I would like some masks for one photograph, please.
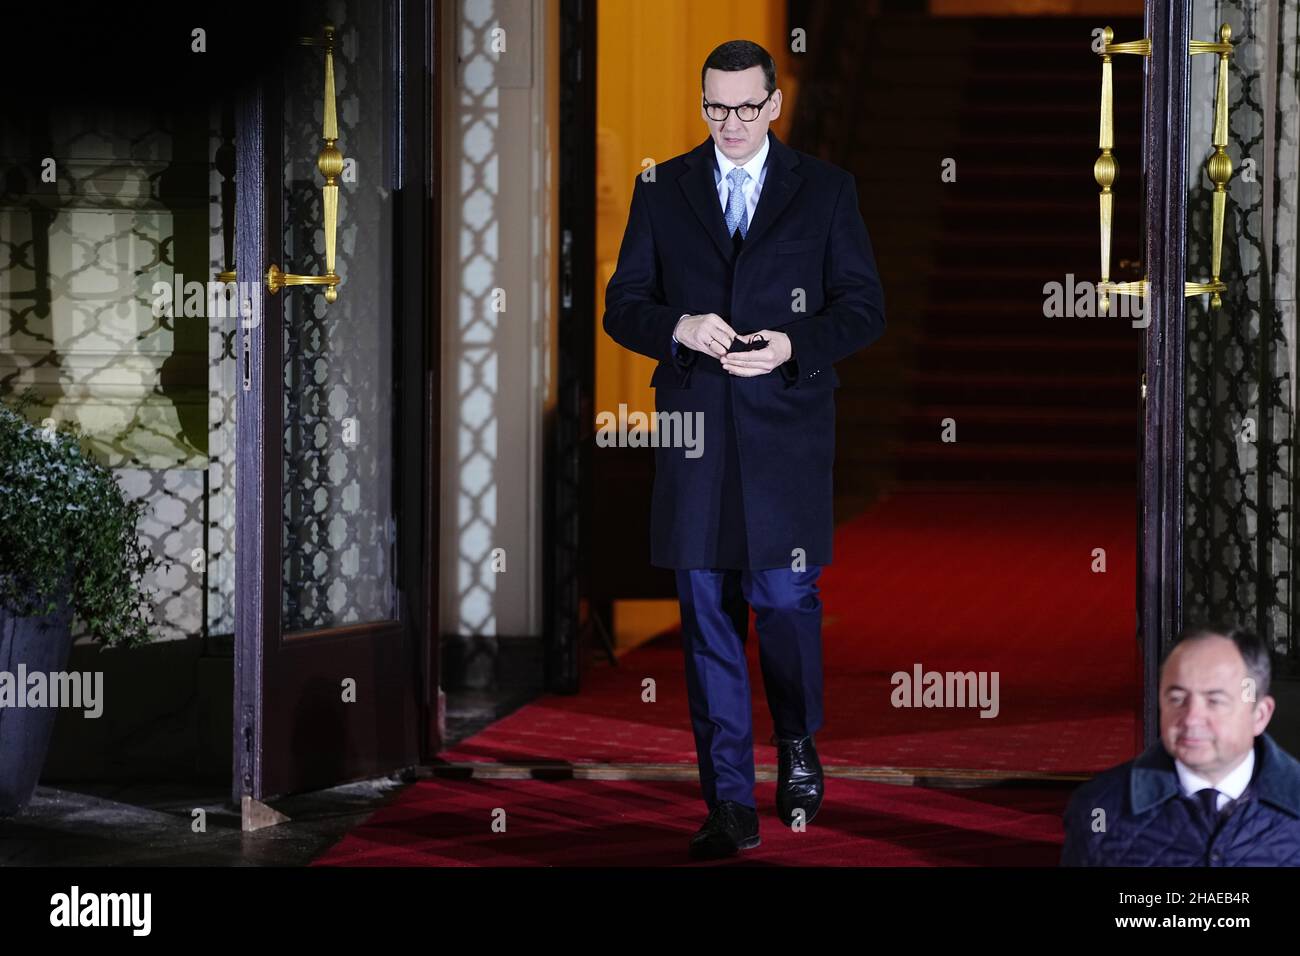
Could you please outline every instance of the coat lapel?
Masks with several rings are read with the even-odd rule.
[[[804,181],[803,177],[794,171],[799,162],[797,153],[778,140],[769,129],[769,154],[766,174],[753,219],[747,230],[742,251],[751,247],[770,227],[786,208]]]
[[[735,257],[734,247],[726,228],[725,219],[718,196],[715,177],[716,161],[713,139],[709,137],[685,156],[688,171],[678,180],[691,207],[719,251],[730,264]],[[769,129],[769,153],[766,173],[753,220],[748,229],[742,251],[747,249],[769,229],[789,203],[803,182],[803,177],[794,171],[799,162],[797,153],[781,142]]]
[[[692,209],[726,261],[731,262],[735,255],[732,242],[726,231],[725,219],[718,197],[715,179],[716,160],[713,154],[713,141],[710,137],[686,155],[687,171],[678,180]]]

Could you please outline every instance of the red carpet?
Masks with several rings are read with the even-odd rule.
[[[755,864],[793,866],[1055,866],[1059,859],[1065,790],[1021,789],[935,790],[830,778],[824,807],[806,831],[798,834],[779,824],[772,806],[774,784],[758,784],[761,845],[733,861],[693,863],[686,856],[687,843],[704,818],[696,784],[674,782],[563,780],[436,780],[417,783],[315,861],[313,865],[384,866],[643,866]],[[506,809],[506,832],[493,832],[491,822],[496,807]]]
[[[1133,491],[1039,490],[1015,492],[912,490],[896,493],[836,531],[834,563],[822,573],[825,725],[816,738],[823,764],[1091,773],[1137,754],[1138,682],[1135,601],[1135,508]],[[679,631],[625,654],[618,667],[596,666],[577,696],[547,695],[440,755],[445,760],[696,763],[688,712]],[[998,671],[1000,708],[996,718],[981,718],[977,709],[893,708],[891,674],[911,671],[918,662],[926,671]],[[749,651],[757,762],[776,764],[752,623]],[[642,703],[642,680],[655,680],[657,702]],[[1090,571],[1097,548],[1105,550],[1106,573]]]
[[[822,576],[826,724],[816,737],[823,765],[1091,774],[1136,754],[1138,685],[1135,633],[1135,509],[1131,490],[910,490],[884,499],[837,531],[835,561]],[[649,865],[677,863],[705,812],[696,781],[439,779],[414,784],[319,860],[323,863],[453,865]],[[826,805],[806,834],[782,829],[771,811],[774,783],[757,784],[764,844],[745,860],[822,865],[1055,865],[1068,785],[939,790],[828,777]],[[445,761],[697,764],[686,701],[680,634],[675,631],[590,672],[580,695],[547,695],[440,755]],[[977,709],[892,707],[890,674],[923,670],[999,672],[999,713],[982,719]],[[775,768],[775,754],[752,629],[749,645],[757,765]],[[507,809],[507,833],[492,833],[489,820],[494,807]],[[642,681],[655,680],[657,701],[642,702]],[[1105,550],[1106,573],[1093,573],[1094,548]]]

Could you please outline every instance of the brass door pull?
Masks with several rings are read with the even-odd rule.
[[[1219,58],[1215,104],[1215,122],[1212,143],[1214,150],[1206,162],[1206,172],[1214,184],[1211,271],[1212,275],[1210,283],[1187,283],[1185,296],[1211,293],[1210,307],[1216,309],[1221,306],[1221,293],[1228,288],[1220,278],[1222,243],[1226,198],[1226,186],[1232,174],[1232,162],[1225,150],[1228,140],[1228,57],[1232,55],[1231,28],[1226,22],[1220,26],[1218,43],[1210,41],[1190,41],[1190,54],[1217,53]]]
[[[333,57],[335,27],[328,25],[324,26],[325,78],[323,115],[323,132],[324,146],[318,155],[316,166],[325,178],[322,190],[324,222],[326,273],[321,276],[297,275],[284,272],[274,263],[268,267],[265,278],[268,291],[274,295],[287,286],[323,285],[325,301],[332,304],[338,297],[337,287],[341,280],[336,271],[336,239],[338,220],[338,178],[343,169],[344,157],[335,144],[338,138]],[[302,41],[305,45],[316,45],[319,41],[309,38]]]
[[[1113,211],[1112,186],[1117,174],[1117,164],[1112,154],[1113,138],[1112,54],[1151,55],[1151,41],[1147,39],[1114,44],[1112,28],[1106,27],[1103,32],[1101,100],[1099,147],[1101,152],[1094,164],[1094,177],[1101,190],[1099,210],[1100,214],[1101,278],[1098,284],[1100,312],[1108,312],[1110,294],[1146,296],[1150,285],[1146,279],[1120,283],[1110,281],[1111,238]],[[1215,53],[1219,55],[1213,141],[1214,151],[1207,160],[1206,170],[1213,185],[1212,281],[1204,283],[1185,283],[1185,297],[1209,293],[1211,309],[1221,308],[1221,295],[1228,287],[1220,278],[1226,187],[1232,172],[1232,162],[1226,152],[1228,123],[1227,60],[1232,55],[1231,28],[1225,23],[1219,29],[1219,41],[1190,41],[1188,54]]]

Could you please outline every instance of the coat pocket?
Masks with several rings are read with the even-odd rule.
[[[820,248],[823,240],[819,237],[810,237],[810,238],[786,240],[774,242],[774,251],[778,254],[796,254],[810,251]]]
[[[669,364],[661,362],[655,369],[648,385],[655,388],[681,388],[686,387],[682,382],[683,373]]]

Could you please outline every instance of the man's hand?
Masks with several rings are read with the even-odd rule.
[[[770,330],[762,330],[740,337],[742,341],[749,342],[756,336],[762,336],[768,343],[764,348],[728,354],[721,358],[721,364],[729,373],[744,377],[750,377],[768,373],[792,358],[792,345],[788,336],[780,331]]]
[[[679,320],[673,334],[678,343],[694,350],[718,357],[723,357],[737,334],[721,317],[714,313],[697,315],[688,315]]]

